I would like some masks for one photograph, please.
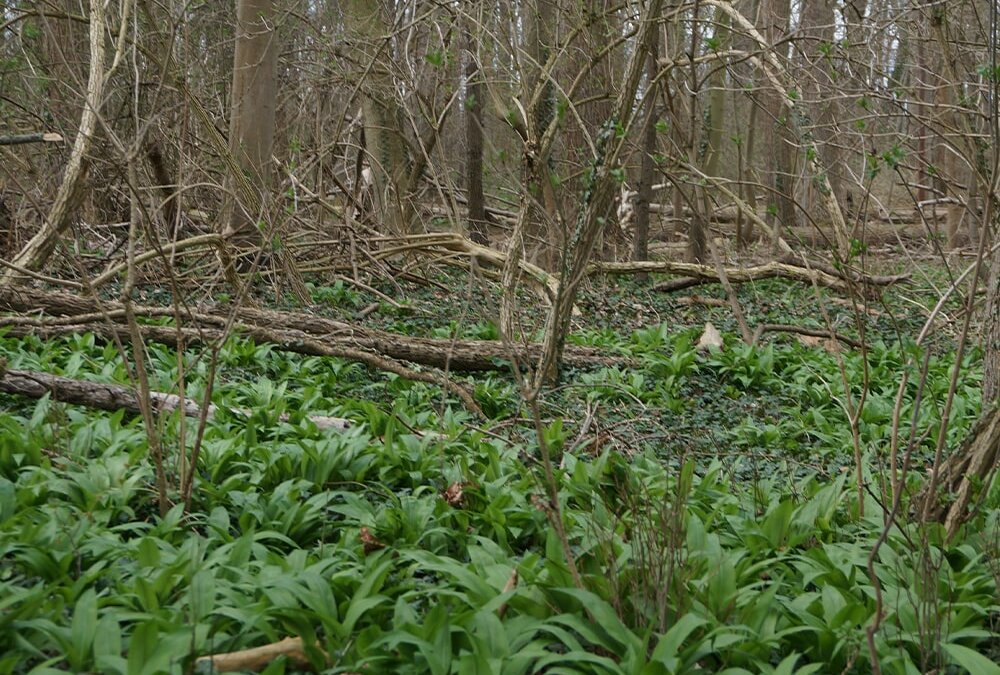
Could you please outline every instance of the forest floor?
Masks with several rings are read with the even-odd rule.
[[[266,672],[296,672],[307,660],[319,672],[509,672],[750,673],[867,672],[874,659],[886,673],[949,672],[998,673],[1000,495],[995,487],[956,542],[899,518],[880,545],[886,501],[884,471],[900,377],[923,352],[912,343],[952,273],[929,253],[917,269],[910,254],[888,252],[877,259],[878,272],[915,271],[913,277],[860,308],[828,291],[779,279],[736,285],[736,299],[750,329],[764,323],[828,329],[867,343],[864,351],[797,334],[765,333],[755,348],[743,344],[730,301],[718,284],[666,294],[652,290],[654,279],[592,276],[582,288],[570,343],[632,358],[633,367],[568,368],[539,398],[537,421],[508,369],[452,377],[472,390],[487,419],[476,419],[436,388],[339,359],[297,355],[232,337],[219,353],[212,401],[251,412],[210,418],[202,438],[192,505],[158,516],[148,438],[138,417],[0,394],[0,607],[0,672],[192,672],[196,656],[304,639]],[[267,304],[368,325],[409,336],[497,340],[497,286],[463,271],[429,266],[405,280],[369,279],[375,293],[344,280],[310,284],[311,305]],[[0,337],[0,353],[9,366],[98,381],[129,383],[118,349],[91,336],[50,339]],[[904,436],[916,422],[912,480],[915,489],[930,458],[955,356],[964,299],[955,294],[925,346],[931,353],[923,404],[914,412],[915,383],[904,389]],[[981,371],[978,349],[964,357],[945,445],[956,448],[979,416]],[[177,448],[191,446],[195,430],[170,415],[156,429],[175,480]],[[150,344],[151,388],[168,391],[178,379],[176,351]],[[188,395],[203,393],[211,370],[207,352],[191,348],[184,356]],[[341,415],[357,425],[340,434],[316,428],[309,415]],[[707,322],[722,331],[723,349],[696,348]],[[854,483],[857,454],[863,463],[865,515],[861,513]],[[542,311],[523,312],[525,335],[539,331]],[[881,609],[882,625],[870,647],[866,630]],[[863,399],[854,438],[848,412]]]

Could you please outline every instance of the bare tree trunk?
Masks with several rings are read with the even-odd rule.
[[[556,102],[552,79],[555,75],[546,68],[554,43],[554,32],[557,16],[555,0],[534,0],[526,5],[526,50],[527,60],[522,99],[529,116],[527,134],[529,147],[540,145],[541,137],[554,119]],[[544,269],[554,269],[564,235],[560,230],[557,201],[553,189],[552,157],[551,148],[545,157],[528,157],[525,168],[525,180],[533,198],[529,209],[528,224],[529,247],[535,249],[532,256]],[[533,154],[533,147],[528,153]]]
[[[360,79],[366,155],[374,181],[375,210],[377,219],[391,232],[406,233],[412,230],[415,218],[410,198],[410,170],[411,158],[403,131],[403,114],[396,93],[385,42],[388,36],[387,23],[382,13],[381,3],[370,0],[345,0],[341,5],[346,26],[355,40],[355,52],[362,60],[356,76]]]
[[[466,92],[464,111],[466,126],[466,171],[468,211],[468,228],[470,239],[479,245],[488,245],[489,241],[485,208],[483,185],[483,134],[485,94],[475,42],[471,28],[467,25],[465,34],[467,63],[465,68]]]
[[[715,177],[719,176],[720,161],[722,156],[725,127],[726,90],[725,85],[727,71],[723,64],[713,64],[714,69],[708,81],[708,94],[709,102],[706,119],[704,172],[707,176]],[[719,51],[729,47],[730,18],[721,8],[717,8],[713,24],[712,48]],[[697,189],[701,200],[700,212],[705,220],[705,225],[710,225],[714,207],[709,190],[704,186]],[[704,258],[706,243],[702,232],[701,241],[697,242],[701,258]],[[697,262],[705,262],[701,259],[693,259]]]
[[[90,62],[86,98],[73,147],[60,185],[53,204],[41,229],[25,246],[12,262],[16,266],[31,270],[39,270],[50,257],[63,233],[70,225],[77,211],[86,177],[88,162],[87,156],[96,127],[103,98],[105,79],[105,10],[103,0],[90,0]],[[17,273],[6,267],[0,278],[0,284],[15,283],[18,278]]]
[[[840,173],[840,154],[838,150],[835,127],[838,118],[835,91],[835,82],[831,82],[832,61],[829,57],[834,45],[834,8],[832,0],[814,0],[803,5],[799,31],[801,38],[797,43],[799,60],[802,66],[804,95],[810,107],[814,112],[812,122],[813,128],[812,135],[816,140],[816,151],[822,153],[824,164],[829,169],[828,176],[831,188],[839,201],[843,203],[842,177]],[[817,205],[817,187],[810,181],[806,188],[805,206],[811,214]]]
[[[915,503],[924,519],[943,522],[949,538],[953,537],[989,492],[1000,462],[1000,313],[1000,248],[993,253],[987,284],[986,312],[982,322],[982,336],[984,356],[984,373],[982,391],[984,414],[965,442],[941,462],[945,427],[941,429],[936,450],[935,469]],[[956,123],[949,125],[950,129],[957,129],[953,151],[961,151],[973,170],[973,179],[981,180],[985,199],[983,228],[995,227],[1000,209],[997,196],[1000,185],[1000,157],[994,153],[990,166],[986,166],[985,158],[980,156],[980,146],[974,142],[971,122],[957,110],[950,110]],[[959,87],[955,57],[947,38],[947,4],[931,9],[931,24],[942,53],[946,88]],[[994,150],[1000,142],[1000,118],[997,107],[1000,85],[994,77],[989,82],[989,140]],[[994,41],[999,29],[996,6],[990,9],[990,36]],[[987,231],[982,231],[979,245],[979,256],[987,256]],[[998,69],[998,57],[995,46],[989,52],[990,70]],[[942,426],[948,423],[950,397],[943,411]],[[968,317],[965,326],[968,331]]]
[[[797,219],[794,200],[793,144],[794,140],[790,131],[789,113],[781,99],[784,93],[769,87],[765,95],[767,101],[766,142],[771,159],[770,186],[772,191],[768,201],[773,206],[768,209],[769,221],[772,227],[771,237],[772,251],[776,253],[782,227],[793,227]],[[789,0],[767,0],[764,15],[767,29],[765,34],[769,45],[775,45],[787,31],[789,18]]]
[[[261,232],[257,224],[263,220],[268,205],[272,183],[271,159],[274,141],[277,92],[277,61],[279,50],[275,27],[276,13],[275,0],[239,0],[237,6],[236,37],[232,77],[229,148],[242,174],[231,177],[235,181],[250,181],[253,191],[260,195],[259,205],[251,205],[236,203],[225,234],[232,236],[236,243],[247,246],[260,246]]]
[[[658,89],[656,78],[658,71],[659,29],[649,32],[645,48],[647,53],[646,62],[647,89],[644,102],[646,110],[643,122],[640,152],[640,171],[635,208],[635,231],[632,260],[637,261],[644,261],[648,259],[648,248],[650,209],[653,189],[657,140],[656,117],[656,96]]]
[[[690,42],[688,55],[690,60],[689,107],[689,127],[690,133],[688,155],[692,160],[703,155],[699,150],[700,140],[698,117],[698,99],[700,92],[700,74],[695,59],[699,55],[703,33],[700,20],[701,4],[695,0],[692,11],[692,16]],[[690,202],[692,211],[687,230],[688,238],[686,253],[686,261],[693,263],[706,263],[707,245],[706,241],[707,213],[697,196],[700,191],[696,187],[693,191],[696,196]]]
[[[617,187],[613,172],[620,170],[619,165],[625,142],[613,132],[619,126],[627,129],[634,113],[634,99],[646,62],[645,53],[640,48],[631,55],[621,87],[618,92],[610,117],[598,135],[591,173],[579,207],[574,228],[562,253],[559,288],[546,321],[542,356],[535,374],[534,388],[558,378],[562,356],[580,283],[586,274],[587,265],[612,204]],[[638,44],[646,43],[649,30],[657,30],[656,20],[660,15],[663,0],[651,0],[639,20]]]
[[[565,136],[568,170],[582,176],[582,180],[572,182],[575,187],[585,184],[590,157],[589,144],[583,139],[586,134],[594,140],[611,115],[616,77],[614,55],[621,50],[608,51],[609,45],[613,44],[619,27],[612,24],[615,17],[613,6],[617,4],[606,0],[586,0],[578,4],[581,11],[578,20],[583,22],[584,43],[578,53],[578,57],[568,61],[569,69],[578,71],[590,64],[590,69],[579,90],[577,109],[584,128],[575,130],[576,125],[570,124]],[[596,254],[605,260],[614,260],[623,242],[622,231],[614,219],[609,218],[596,247]],[[562,198],[563,203],[572,203],[576,195]],[[575,73],[567,73],[570,81]]]

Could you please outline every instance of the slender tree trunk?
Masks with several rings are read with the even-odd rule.
[[[700,85],[700,72],[695,60],[700,55],[703,32],[700,17],[702,6],[699,1],[695,0],[692,10],[690,41],[688,55],[690,61],[688,92],[689,114],[688,125],[690,130],[688,153],[689,161],[695,162],[695,158],[703,157],[699,147],[701,139],[700,126],[698,120]],[[695,198],[690,201],[691,213],[687,230],[688,239],[686,251],[686,261],[696,263],[706,262],[707,246],[706,239],[707,216],[702,205],[697,197],[700,191],[697,187],[692,190]]]
[[[89,30],[90,40],[90,62],[86,98],[73,147],[60,185],[42,228],[25,246],[12,262],[17,266],[31,270],[38,270],[43,266],[55,249],[62,235],[72,222],[80,202],[89,162],[87,156],[97,124],[99,112],[103,101],[105,80],[105,9],[103,0],[90,0]],[[0,277],[0,284],[14,283],[20,277],[8,267]]]
[[[708,95],[709,103],[706,117],[704,171],[707,176],[718,177],[723,149],[723,141],[725,129],[725,111],[726,95],[725,84],[727,71],[722,63],[715,63],[708,82]],[[713,24],[713,42],[715,50],[723,50],[729,47],[729,16],[717,7]],[[701,202],[700,211],[706,225],[710,225],[714,208],[709,190],[705,187],[699,187],[697,191]],[[704,262],[705,245],[703,233],[697,247],[702,259],[696,259],[691,261]]]
[[[759,108],[756,104],[751,104],[746,128],[747,130],[745,146],[741,143],[739,149],[741,153],[740,170],[740,196],[749,206],[757,214],[757,186],[755,185],[756,173],[753,166],[757,135],[757,121]],[[744,220],[744,215],[742,211],[738,211],[737,232],[737,248],[742,249],[749,245],[754,235],[754,228],[753,221],[748,218]]]
[[[772,251],[776,252],[782,228],[794,226],[796,222],[796,213],[794,199],[795,184],[792,164],[794,140],[790,131],[791,120],[787,118],[788,113],[781,99],[783,93],[769,86],[766,93],[767,107],[767,117],[765,121],[767,132],[767,156],[771,157],[770,183],[771,191],[768,213],[772,229],[771,235]],[[766,35],[769,45],[775,45],[787,32],[789,17],[789,0],[767,0],[764,15],[767,27]]]
[[[632,260],[637,261],[644,261],[648,259],[648,248],[650,212],[655,174],[655,157],[657,149],[656,108],[656,96],[658,89],[656,78],[658,71],[659,33],[658,29],[649,32],[645,48],[647,52],[646,63],[647,88],[644,101],[646,112],[643,120],[640,159],[640,173],[635,208],[635,231]]]
[[[232,176],[234,181],[249,181],[252,190],[260,195],[259,205],[235,204],[226,233],[240,246],[258,246],[261,242],[261,231],[257,224],[265,219],[272,183],[271,159],[274,140],[277,91],[277,77],[278,41],[275,28],[276,14],[275,0],[239,0],[237,7],[236,38],[233,63],[229,143],[230,149],[243,175]]]
[[[526,4],[526,51],[527,59],[522,98],[528,116],[528,150],[530,155],[555,117],[555,91],[552,80],[555,74],[546,69],[554,44],[554,33],[557,14],[555,0],[534,0]],[[533,249],[532,257],[543,267],[550,270],[555,268],[559,250],[565,237],[558,219],[558,205],[554,189],[554,164],[551,152],[545,157],[528,157],[525,168],[525,179],[532,198],[528,227],[529,247]]]
[[[465,68],[466,92],[464,111],[466,127],[466,172],[468,211],[468,228],[470,239],[478,244],[485,245],[489,244],[483,186],[483,132],[485,95],[476,48],[471,28],[466,26],[465,41],[468,61]]]
[[[410,169],[411,159],[403,130],[403,113],[396,93],[385,42],[388,35],[387,23],[382,14],[381,3],[370,0],[346,0],[341,3],[346,25],[355,42],[354,52],[361,58],[356,77],[361,78],[362,107],[366,156],[373,176],[374,188],[375,214],[379,224],[396,233],[412,232],[415,222],[415,214],[411,201]]]
[[[816,139],[816,151],[822,154],[824,165],[829,168],[828,177],[832,189],[839,201],[843,199],[842,180],[835,127],[838,118],[836,108],[835,82],[831,81],[832,61],[831,57],[834,41],[834,4],[832,0],[814,0],[804,4],[800,19],[798,55],[803,75],[803,93],[813,113],[811,122],[813,126],[812,136]],[[805,206],[810,213],[818,211],[817,187],[811,182],[806,187]]]

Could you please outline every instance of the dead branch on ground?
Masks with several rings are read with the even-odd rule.
[[[294,638],[286,638],[281,641],[258,647],[227,653],[221,653],[199,657],[196,661],[196,665],[207,664],[213,672],[261,671],[277,658],[285,656],[299,668],[309,668],[311,664],[305,650],[303,640],[298,637]],[[328,656],[320,650],[328,661]]]
[[[53,400],[108,411],[124,410],[134,415],[140,412],[139,394],[133,388],[121,385],[78,380],[42,372],[7,369],[0,365],[0,392],[38,399],[48,394]],[[198,418],[201,413],[201,406],[191,398],[183,399],[178,395],[159,392],[150,392],[150,399],[154,410],[159,413],[170,413],[179,410],[187,417]],[[344,431],[352,426],[351,421],[343,418],[324,416],[311,416],[307,418],[321,429]],[[240,408],[225,408],[229,412],[248,417],[253,411]],[[210,404],[207,415],[212,419],[222,408]],[[281,419],[288,419],[287,412]]]

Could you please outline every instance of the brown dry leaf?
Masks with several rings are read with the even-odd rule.
[[[359,537],[363,545],[363,550],[365,554],[369,554],[375,551],[385,548],[385,544],[376,538],[370,531],[368,527],[360,527]]]
[[[461,507],[463,502],[463,490],[464,484],[460,482],[454,482],[442,494],[442,498],[451,506],[455,508]]]
[[[702,350],[713,349],[723,349],[723,339],[720,333],[711,322],[706,322],[704,330],[696,345],[697,349]]]

